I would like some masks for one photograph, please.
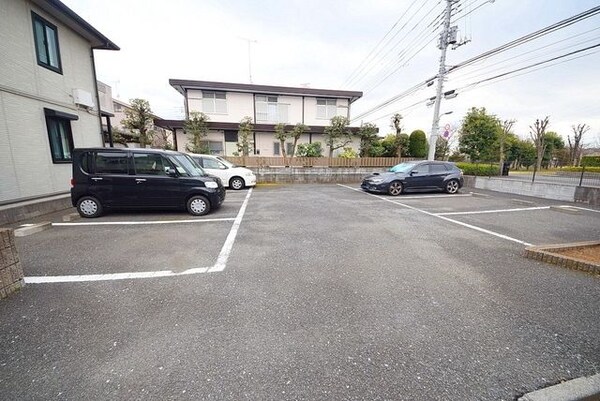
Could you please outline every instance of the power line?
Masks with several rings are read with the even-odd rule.
[[[555,42],[551,44],[534,49],[528,52],[523,53],[500,61],[491,65],[474,70],[460,77],[459,79],[463,80],[466,78],[473,79],[485,75],[490,72],[502,70],[503,67],[489,70],[491,69],[488,68],[498,65],[506,63],[531,54],[543,49],[553,46],[556,44],[569,40],[576,36],[580,36],[581,35],[576,35],[570,38]],[[600,39],[600,37],[596,36],[579,42],[570,44],[567,46],[551,50],[552,52],[556,52],[565,50],[594,41]],[[542,54],[544,55],[539,55],[522,60],[518,63],[521,63],[538,59],[543,56],[547,56],[549,54]],[[475,74],[482,71],[487,71],[482,74]],[[593,30],[600,29],[599,27]]]
[[[505,44],[474,57],[449,68],[448,73],[458,70],[472,64],[488,58],[494,55],[505,51],[558,30],[566,27],[590,17],[600,12],[600,5],[589,10],[563,20],[534,32],[521,37]]]
[[[385,59],[393,50],[397,48],[402,41],[404,39],[417,28],[418,25],[427,17],[429,13],[426,13],[414,26],[389,49],[380,59]],[[401,31],[423,8],[427,4],[424,0],[420,6],[416,11],[402,27],[402,28],[395,33],[390,39],[386,45],[390,43]],[[362,80],[377,64],[371,63],[370,67],[362,73],[362,78],[359,74],[352,80],[347,84],[349,85],[352,83],[357,84],[362,81]],[[381,50],[373,57],[377,57],[383,50],[383,47]],[[442,1],[439,0],[430,12]]]
[[[472,83],[455,90],[458,91],[465,90],[483,83],[494,80],[523,71],[527,70],[531,68],[549,63],[558,60],[593,49],[600,47],[600,43],[596,43],[596,44],[583,48],[561,55],[557,56],[535,63],[500,74]],[[588,54],[576,58],[580,58],[595,53],[595,52]]]
[[[581,13],[519,38],[460,63],[448,69],[447,73],[456,71],[460,69],[505,51],[566,27],[590,17],[600,12],[600,5]],[[438,77],[437,75],[412,87],[401,93],[362,113],[351,121],[359,119],[376,112],[400,99],[413,93]],[[495,79],[539,65],[577,53],[571,53],[553,58],[505,73],[492,78]],[[589,50],[587,48],[581,51]]]
[[[405,11],[396,21],[392,26],[380,40],[371,50],[365,58],[361,62],[357,67],[344,82],[341,86],[345,86],[350,80],[357,72],[369,58],[381,44],[385,39],[395,28],[410,9],[413,5],[417,3],[417,0],[414,0],[411,4]]]
[[[433,39],[430,40],[409,58],[406,59],[413,47],[417,47],[421,45],[423,41],[431,38],[431,33],[434,33],[434,31],[427,35],[423,36],[432,25],[433,21],[423,29],[410,41],[398,55],[397,59],[390,59],[370,81],[371,85],[364,90],[365,95],[369,93],[397,72],[401,68],[405,66],[419,53],[424,49],[427,44],[431,43],[437,36],[437,34],[433,35]],[[425,19],[427,15],[425,15],[413,28],[413,29]],[[383,77],[378,82],[377,79],[381,77]],[[439,0],[436,6],[441,2]],[[395,66],[399,66],[397,68],[393,69]],[[395,48],[400,42],[398,42]]]
[[[382,103],[376,106],[371,109],[366,111],[355,117],[351,120],[354,121],[360,119],[381,109],[393,103],[398,100],[411,94],[415,92],[428,84],[428,82],[432,81],[436,77],[433,77],[412,87],[399,94],[392,97],[388,99]]]

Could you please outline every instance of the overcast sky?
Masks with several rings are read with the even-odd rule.
[[[70,7],[119,46],[121,51],[96,51],[97,74],[100,80],[113,87],[113,95],[125,101],[138,97],[148,99],[155,113],[164,118],[183,118],[183,98],[167,83],[170,78],[248,83],[249,75],[247,38],[251,40],[252,83],[363,91],[365,96],[352,105],[352,115],[356,116],[437,73],[440,52],[434,39],[434,20],[443,10],[445,1],[432,0],[172,0],[167,2],[156,0],[62,0]],[[457,98],[442,102],[442,112],[453,112],[442,117],[441,125],[450,124],[456,128],[470,107],[484,107],[502,119],[516,119],[515,132],[522,137],[528,136],[528,127],[535,119],[550,116],[550,128],[567,138],[572,124],[586,123],[592,127],[586,138],[587,143],[600,143],[600,85],[599,81],[600,47],[572,57],[585,56],[532,72],[494,83],[484,83],[459,93]],[[451,65],[598,5],[596,0],[499,0],[475,9],[486,0],[461,0],[461,11],[455,18],[471,13],[457,21],[460,37],[471,41],[448,53],[447,65]],[[477,81],[600,42],[600,16],[596,16],[450,75],[444,90],[460,88]],[[433,107],[427,107],[424,100],[434,95],[435,84],[362,119],[377,124],[381,134],[390,132],[389,115],[398,111],[405,116],[404,125],[407,132],[416,129],[431,130]],[[375,58],[353,74],[373,49]],[[395,27],[383,42],[386,46],[375,47],[396,22]],[[397,68],[421,48],[408,64]],[[394,70],[387,80],[379,82]]]

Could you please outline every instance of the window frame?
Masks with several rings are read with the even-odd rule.
[[[36,55],[36,59],[38,65],[62,75],[63,74],[62,67],[62,62],[60,52],[60,46],[57,26],[53,24],[33,11],[31,11],[32,19],[32,25],[34,40],[34,44]],[[47,28],[53,29],[56,46],[57,67],[50,64],[50,58],[49,45],[47,35]],[[43,26],[44,43],[43,44],[46,53],[45,55],[48,61],[47,64],[40,59],[39,42],[36,32],[36,21],[40,22]]]
[[[275,95],[255,95],[256,122],[283,122],[280,113],[280,109],[279,96]],[[264,111],[259,111],[261,105]]]
[[[334,117],[338,115],[337,110],[338,106],[337,105],[337,99],[333,98],[316,98],[316,118],[323,120],[329,120]],[[319,116],[319,111],[320,109],[324,110],[324,117]],[[333,107],[333,114],[330,116],[328,112],[332,106]],[[320,101],[324,101],[326,104],[319,104]],[[333,104],[328,104],[329,102],[333,102]]]
[[[63,164],[72,163],[73,159],[73,154],[74,144],[71,123],[71,121],[78,119],[78,116],[71,115],[66,113],[59,112],[55,110],[44,108],[46,127],[51,155],[53,164]],[[60,125],[63,124],[65,138],[64,139],[69,149],[69,153],[70,157],[68,158],[57,159],[55,155],[53,136],[50,128],[52,123],[56,123],[59,128],[58,134],[61,135]],[[63,142],[63,138],[59,138],[61,143]],[[61,150],[64,156],[64,148]]]
[[[281,156],[281,150],[280,152],[281,145],[280,147],[280,142],[273,142],[273,155],[276,156]]]
[[[206,90],[202,90],[202,112],[209,114],[215,114],[224,115],[228,114],[227,97],[227,92],[223,91]],[[224,105],[224,111],[217,111],[217,101],[221,101]],[[207,110],[205,101],[211,101],[212,110]],[[222,95],[222,97],[217,97],[217,95]],[[206,96],[210,94],[211,96]]]

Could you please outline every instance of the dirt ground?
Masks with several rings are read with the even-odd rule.
[[[591,262],[600,264],[600,245],[592,245],[592,246],[561,250],[559,251],[552,251],[554,252],[563,255],[584,260]]]

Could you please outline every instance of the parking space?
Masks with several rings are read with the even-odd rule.
[[[396,197],[366,194],[353,185],[306,185],[261,186],[249,191],[228,191],[225,207],[205,217],[193,218],[184,213],[115,213],[92,221],[111,224],[56,226],[47,231],[17,240],[28,282],[24,290],[0,303],[0,384],[6,399],[310,399],[447,399],[508,400],[551,383],[596,373],[600,362],[600,301],[597,277],[521,257],[525,244],[598,239],[600,213],[592,209],[573,214],[551,208],[565,203],[484,192],[485,197],[469,194],[413,194]]]
[[[226,242],[233,232],[232,226],[239,225],[243,216],[239,211],[249,199],[252,190],[230,194],[221,207],[207,216],[193,217],[183,212],[132,212],[116,211],[94,219],[77,219],[71,222],[63,222],[55,215],[51,229],[31,236],[16,238],[27,283],[49,283],[162,277],[203,273],[213,270],[219,259],[228,254],[232,245]]]
[[[432,194],[407,194],[396,197],[368,194],[381,200],[415,211],[494,236],[526,245],[539,245],[592,240],[600,237],[600,210],[563,202],[482,191],[470,192],[464,190],[458,195]],[[362,191],[359,187],[341,186],[356,191]]]

